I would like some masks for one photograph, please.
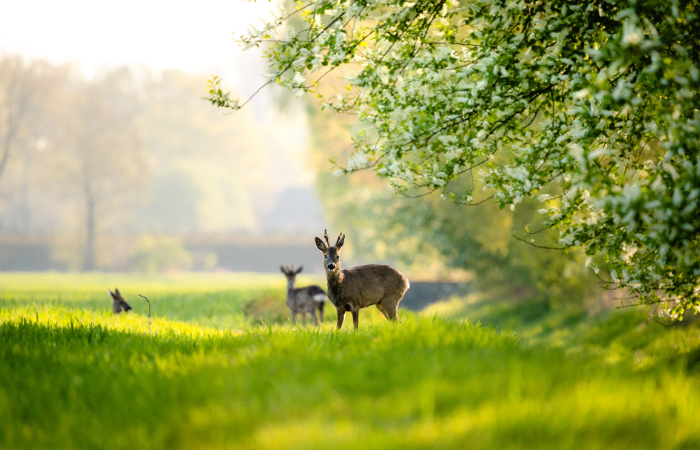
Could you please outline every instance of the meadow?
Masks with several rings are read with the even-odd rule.
[[[326,323],[319,328],[278,319],[284,308],[285,279],[281,275],[224,274],[134,275],[108,274],[0,274],[0,448],[210,449],[421,448],[516,449],[700,449],[697,413],[700,408],[700,333],[696,323],[668,329],[646,321],[642,311],[608,311],[592,317],[580,311],[533,311],[456,299],[418,314],[400,311],[401,324],[388,323],[375,311],[362,310],[359,330],[334,331],[335,313],[329,306]],[[107,290],[118,286],[135,311],[126,315],[113,316]],[[148,336],[147,303],[136,294],[147,295],[153,306],[153,336]],[[323,280],[302,277],[299,285]]]

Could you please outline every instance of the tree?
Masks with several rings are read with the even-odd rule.
[[[84,224],[86,236],[83,269],[92,271],[97,267],[96,256],[96,237],[100,220],[105,220],[111,212],[120,208],[119,201],[123,201],[139,183],[145,168],[140,141],[135,122],[135,115],[138,105],[134,78],[128,70],[123,69],[110,72],[99,78],[90,82],[79,81],[66,89],[65,115],[62,124],[63,139],[57,156],[61,169],[76,189],[84,210]]]
[[[467,270],[475,275],[473,282],[477,290],[489,297],[543,302],[552,307],[581,306],[598,293],[593,274],[584,267],[585,255],[580,249],[560,251],[534,249],[511,237],[513,232],[539,221],[538,202],[526,200],[513,211],[498,209],[486,204],[470,208],[459,207],[435,194],[416,199],[395,195],[390,187],[370,171],[362,171],[346,177],[334,177],[330,175],[328,158],[342,160],[352,153],[351,134],[358,125],[350,116],[324,114],[320,109],[309,104],[308,113],[314,163],[320,170],[316,182],[319,195],[323,202],[324,215],[330,226],[347,234],[352,246],[345,250],[354,264],[389,260],[397,263],[406,270],[423,278],[449,277],[454,269]],[[473,183],[469,176],[450,182],[449,190],[456,191],[463,189],[462,183]],[[542,235],[554,236],[556,230],[546,230]]]
[[[700,101],[697,92],[700,81],[700,22],[698,1],[621,0],[551,1],[476,0],[462,3],[443,0],[408,2],[401,0],[316,0],[296,3],[296,11],[279,15],[259,29],[252,28],[239,41],[248,47],[271,43],[266,53],[274,71],[271,81],[302,93],[318,91],[318,80],[339,67],[356,70],[346,76],[348,90],[334,98],[321,97],[324,106],[332,111],[356,113],[368,128],[355,139],[356,152],[341,173],[372,167],[378,175],[389,179],[398,193],[415,195],[436,190],[444,192],[451,179],[477,171],[486,193],[467,188],[453,197],[458,204],[473,205],[491,198],[501,207],[513,208],[528,196],[542,202],[543,229],[558,228],[560,248],[583,247],[590,258],[599,256],[608,269],[607,285],[625,288],[645,303],[655,304],[679,321],[686,309],[700,310],[700,257],[698,232],[700,228]],[[243,105],[220,89],[220,79],[212,79],[209,98],[215,105],[236,109]],[[305,26],[298,32],[289,26],[281,37],[286,18],[300,16]]]
[[[3,230],[26,233],[43,227],[42,218],[50,214],[50,207],[56,206],[56,201],[36,202],[37,197],[47,197],[44,193],[49,193],[47,175],[43,170],[47,155],[52,149],[52,141],[56,135],[56,118],[65,113],[57,106],[59,97],[58,87],[64,84],[68,74],[68,66],[54,66],[44,61],[27,61],[15,56],[0,57],[0,180],[3,207],[0,213],[0,226]]]
[[[255,228],[255,204],[252,197],[268,188],[262,182],[270,168],[269,139],[263,139],[264,132],[249,109],[233,123],[201,101],[201,77],[172,70],[147,79],[140,92],[142,105],[138,121],[144,148],[154,169],[144,196],[146,200],[138,214],[137,227],[147,232],[179,233],[249,231]]]
[[[26,63],[21,57],[7,57],[0,60],[0,178],[1,178],[12,156],[18,152],[30,137],[37,139],[42,136],[36,136],[37,130],[33,130],[31,125],[38,122],[36,115],[41,101],[49,88],[47,81],[51,75],[47,73],[54,69],[46,63],[38,62]]]

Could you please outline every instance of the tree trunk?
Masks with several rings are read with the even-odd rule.
[[[7,134],[4,139],[2,156],[0,158],[0,178],[3,174],[10,156],[10,152],[13,139],[15,131],[14,127],[10,118],[9,117],[7,122],[8,129]]]
[[[18,130],[21,122],[26,110],[27,99],[28,97],[20,80],[24,74],[15,73],[7,88],[6,95],[8,111],[6,122],[6,135],[4,136],[3,151],[0,161],[0,178],[4,174]],[[19,68],[20,71],[24,69]]]
[[[29,186],[30,168],[32,156],[29,151],[25,151],[24,156],[24,163],[20,191],[20,197],[21,201],[19,214],[20,218],[20,225],[22,233],[29,233],[31,229],[31,210],[29,196]]]

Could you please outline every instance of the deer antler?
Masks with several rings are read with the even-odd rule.
[[[326,242],[328,247],[331,247],[329,240],[328,233],[327,235],[327,230],[324,229],[324,238]]]

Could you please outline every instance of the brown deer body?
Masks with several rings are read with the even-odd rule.
[[[319,310],[320,321],[323,322],[323,315],[326,297],[325,291],[320,287],[316,285],[295,289],[295,277],[303,270],[303,265],[295,270],[293,266],[287,267],[280,266],[280,269],[287,279],[287,294],[286,305],[290,308],[293,323],[296,323],[296,314],[302,314],[302,320],[305,321],[306,317],[306,313],[310,313],[315,323],[318,327],[319,321],[316,315],[316,310]]]
[[[359,325],[359,309],[375,305],[389,321],[397,321],[397,311],[399,303],[410,286],[408,279],[396,269],[386,265],[369,264],[341,270],[339,254],[344,242],[345,236],[341,233],[338,238],[335,245],[331,246],[326,232],[324,231],[325,244],[319,237],[315,239],[316,245],[324,256],[324,263],[327,279],[328,298],[338,312],[337,328],[342,329],[346,312],[351,312],[353,317],[353,325],[356,330]]]

